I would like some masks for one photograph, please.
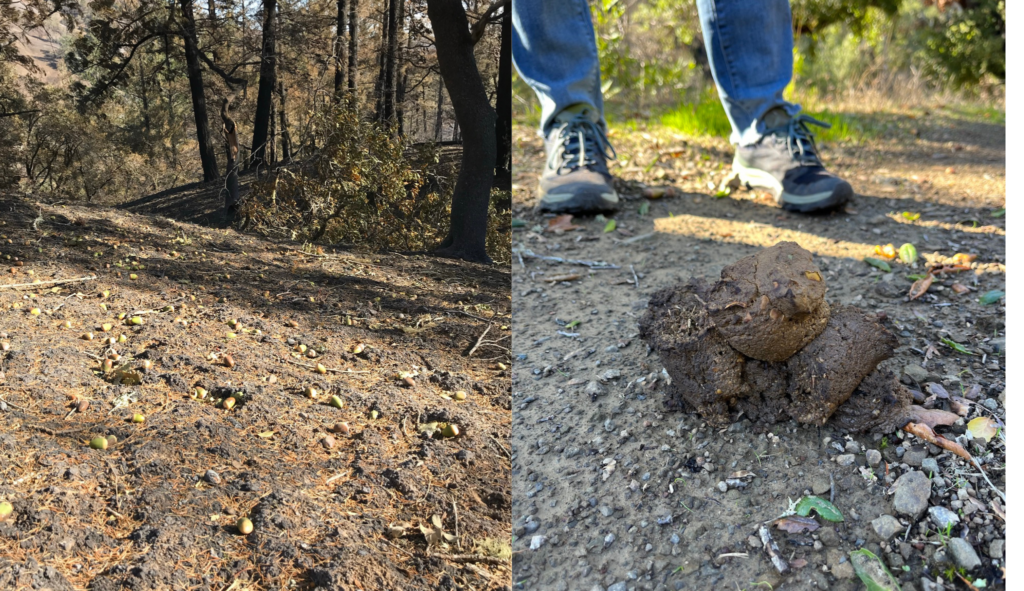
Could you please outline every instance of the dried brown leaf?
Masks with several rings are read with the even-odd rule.
[[[934,276],[931,273],[922,278],[917,280],[911,287],[908,293],[909,300],[913,300],[919,298],[928,290],[934,280]]]
[[[551,232],[564,232],[578,229],[581,227],[572,224],[573,214],[563,214],[549,220],[547,227],[544,231]]]
[[[935,433],[927,424],[910,422],[902,428],[909,433],[915,435],[929,443],[951,452],[963,458],[969,462],[973,460],[972,455],[958,443]]]
[[[800,533],[804,531],[813,532],[821,527],[813,517],[803,517],[796,515],[784,517],[775,520],[774,525],[779,529],[791,533]]]
[[[955,293],[960,294],[970,293],[970,288],[959,283],[955,283],[950,287]]]
[[[917,405],[911,405],[909,411],[912,421],[923,424],[931,428],[941,425],[948,426],[954,424],[960,417],[954,413],[938,409],[927,409]]]

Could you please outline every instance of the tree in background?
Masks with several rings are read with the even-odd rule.
[[[487,216],[497,151],[495,135],[495,114],[489,102],[477,65],[473,50],[475,44],[461,0],[427,0],[427,11],[434,33],[439,68],[453,105],[458,123],[463,133],[463,158],[451,206],[451,225],[448,236],[436,252],[441,255],[481,262],[492,262],[486,251]]]

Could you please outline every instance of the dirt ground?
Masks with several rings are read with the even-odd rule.
[[[40,286],[0,291],[0,502],[10,502],[14,511],[0,518],[0,588],[12,589],[504,589],[510,578],[509,270],[423,256],[381,255],[300,247],[172,219],[102,207],[50,206],[7,197],[0,199],[0,249],[5,285],[44,281]],[[161,210],[188,220],[206,206],[164,196]],[[92,437],[117,436],[105,451],[89,448]],[[250,517],[254,531],[243,536],[235,524],[242,517]],[[458,437],[441,438],[444,423],[458,427]],[[91,276],[92,280],[62,284],[44,282]],[[419,427],[440,422],[433,437]],[[320,393],[313,400],[304,394],[310,385]],[[342,408],[327,403],[333,394]]]
[[[964,440],[965,422],[980,415],[1005,420],[1005,303],[979,304],[980,295],[1005,288],[1005,220],[997,210],[1005,205],[1004,126],[937,107],[926,112],[877,113],[871,123],[883,132],[868,141],[821,146],[828,166],[851,181],[858,194],[843,211],[810,217],[774,209],[770,196],[740,189],[723,198],[714,198],[732,160],[726,141],[689,139],[657,127],[615,127],[610,137],[620,157],[611,169],[626,200],[610,233],[605,219],[573,218],[580,228],[562,233],[544,231],[551,217],[534,215],[536,177],[543,164],[543,145],[532,129],[516,128],[514,214],[526,224],[513,235],[513,246],[525,255],[513,265],[514,363],[512,376],[513,584],[516,589],[568,589],[622,591],[629,589],[863,589],[850,563],[850,551],[864,547],[883,559],[905,590],[968,589],[958,575],[1003,589],[1005,523],[1002,503],[975,467],[904,432],[844,435],[833,428],[780,423],[764,433],[742,417],[724,429],[711,429],[697,415],[665,408],[667,385],[660,360],[638,337],[637,323],[652,292],[700,276],[716,281],[723,266],[781,240],[794,240],[812,253],[825,278],[828,300],[886,314],[886,325],[900,340],[894,357],[882,363],[924,396],[941,390],[967,399],[968,415],[941,433]],[[834,501],[846,521],[797,535],[770,529],[791,569],[779,576],[757,539],[759,525],[784,513],[791,501],[811,493]],[[930,514],[904,516],[894,509],[894,481],[909,472],[925,472],[923,493],[930,506],[950,508],[960,521],[942,534]],[[924,263],[949,262],[956,253],[978,254],[969,271],[942,276],[922,298],[908,302],[909,275],[923,273]],[[1005,441],[1001,434],[986,445],[978,438],[967,444],[997,488],[1005,490]],[[876,245],[913,243],[924,259],[911,269],[897,260],[888,274],[864,263]],[[748,486],[718,489],[731,473],[744,469],[755,473]],[[654,200],[640,198],[642,185],[675,187],[679,193]],[[537,259],[529,254],[617,265],[609,270]],[[880,534],[873,521],[887,514],[896,518],[899,531]],[[974,569],[960,568],[971,562],[953,538],[965,539],[981,561]],[[866,459],[870,450],[881,451],[881,464],[871,465]],[[958,353],[942,339],[963,345],[971,354]],[[925,404],[949,409],[948,403],[933,398]],[[971,289],[959,296],[954,282]]]

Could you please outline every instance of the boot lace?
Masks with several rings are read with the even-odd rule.
[[[617,158],[617,156],[602,128],[584,114],[580,114],[563,124],[554,131],[561,139],[561,144],[558,149],[552,150],[548,160],[548,167],[555,170],[557,174],[574,171],[580,168],[604,164],[604,160]]]

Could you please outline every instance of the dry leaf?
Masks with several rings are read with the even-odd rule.
[[[950,287],[955,293],[960,294],[970,293],[970,288],[959,283],[955,283]]]
[[[966,417],[968,415],[969,411],[970,402],[960,397],[954,396],[950,398],[950,407],[952,411],[962,417]]]
[[[258,437],[265,438],[269,438],[273,436],[275,432],[273,431],[267,431],[259,433],[258,432]]]
[[[924,424],[931,428],[941,425],[948,426],[954,424],[960,417],[953,413],[938,409],[927,409],[917,405],[911,405],[909,411],[911,419],[915,422]]]
[[[753,472],[746,470],[741,470],[732,473],[729,477],[729,479],[738,479],[754,477],[757,476]]]
[[[990,417],[977,417],[966,424],[968,429],[975,438],[981,438],[988,442],[996,435],[998,428],[997,424]]]
[[[808,564],[807,560],[801,558],[797,558],[789,562],[789,565],[794,569],[801,569]]]
[[[910,422],[902,428],[907,432],[913,434],[924,440],[961,457],[970,462],[974,458],[960,444],[937,434],[926,424]]]
[[[990,505],[994,513],[1001,519],[1005,522],[1006,520],[1005,512],[1002,508],[997,499],[991,499]]]
[[[573,214],[564,214],[549,220],[548,225],[545,231],[550,232],[564,232],[579,229],[580,227],[571,223],[573,218]]]
[[[804,517],[793,515],[778,519],[773,524],[779,529],[791,533],[800,533],[804,531],[811,532],[815,531],[821,527],[813,517]]]
[[[916,299],[925,294],[934,280],[933,274],[929,274],[924,277],[914,282],[909,291],[908,296],[910,300]]]
[[[543,279],[543,281],[551,283],[566,281],[572,281],[581,279],[582,276],[578,274],[564,274],[550,277]]]

